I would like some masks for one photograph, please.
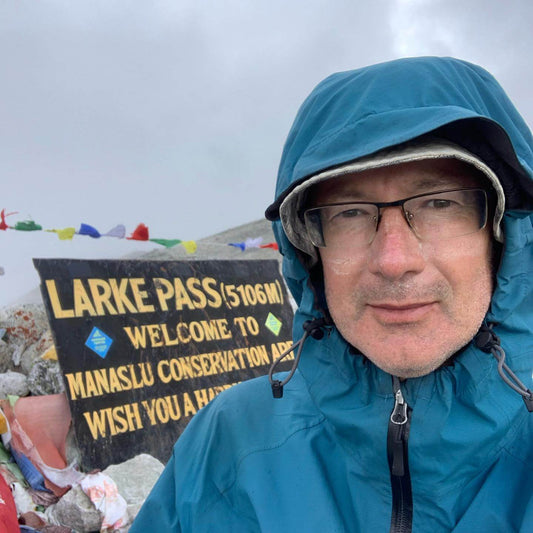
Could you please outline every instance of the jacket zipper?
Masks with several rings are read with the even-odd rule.
[[[389,420],[387,440],[387,450],[392,492],[392,511],[390,533],[409,533],[412,529],[412,516],[413,508],[411,484],[408,461],[408,441],[411,409],[404,400],[400,386],[400,381],[397,377],[393,377],[393,389],[395,396],[395,404]]]

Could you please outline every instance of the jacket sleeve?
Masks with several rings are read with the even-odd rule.
[[[222,393],[195,415],[174,446],[173,453],[163,472],[153,488],[134,521],[129,533],[147,533],[153,531],[169,533],[211,533],[212,531],[234,533],[246,532],[257,530],[253,517],[243,516],[243,508],[236,508],[236,504],[229,494],[235,478],[235,442],[229,435],[238,435],[242,430],[239,424],[231,431],[224,400],[226,394]],[[230,411],[234,414],[235,408],[230,405]]]

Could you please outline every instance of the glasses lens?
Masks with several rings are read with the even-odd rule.
[[[396,208],[402,205],[408,223],[419,239],[429,241],[442,240],[466,235],[477,232],[485,226],[487,221],[487,195],[483,189],[459,189],[448,191],[421,195],[402,201],[377,204],[367,203],[354,203],[336,204],[309,209],[304,214],[306,230],[313,245],[318,247],[351,248],[361,247],[371,243],[377,230],[380,214],[378,205],[381,209]]]
[[[375,204],[361,203],[348,203],[346,204],[338,204],[320,207],[307,210],[304,214],[305,223],[309,237],[313,244],[318,247],[339,247],[344,246],[352,247],[363,246],[371,241],[376,230],[378,218],[378,208]]]
[[[455,190],[418,196],[409,200],[404,203],[404,211],[410,225],[420,239],[434,241],[467,235],[478,231],[485,226],[487,219],[487,199],[485,191],[480,189],[472,189],[468,190]]]

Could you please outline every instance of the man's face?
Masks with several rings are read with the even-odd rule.
[[[479,328],[489,306],[492,290],[490,223],[483,229],[471,234],[438,241],[420,240],[409,227],[399,206],[384,208],[377,232],[372,242],[363,247],[319,248],[324,274],[327,303],[333,320],[343,337],[383,370],[399,377],[415,377],[430,373],[471,340]],[[320,183],[313,195],[317,205],[351,201],[388,202],[428,192],[482,185],[472,167],[452,159],[411,162],[367,171]]]

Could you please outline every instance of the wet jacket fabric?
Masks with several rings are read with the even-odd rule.
[[[332,326],[321,339],[307,338],[296,376],[285,386],[283,399],[273,399],[267,377],[244,382],[220,394],[193,419],[175,446],[172,457],[130,531],[237,532],[380,532],[384,531],[445,532],[533,532],[533,413],[529,413],[520,395],[509,387],[498,374],[496,359],[471,343],[455,356],[454,362],[423,377],[408,379],[400,385],[411,414],[402,479],[410,485],[412,509],[408,523],[390,524],[394,511],[388,428],[394,401],[391,377],[352,350]],[[488,159],[504,183],[509,205],[504,218],[505,243],[488,318],[506,354],[506,363],[527,387],[532,388],[533,346],[533,217],[532,207],[533,143],[529,130],[496,82],[481,68],[457,60],[439,58],[415,58],[333,75],[318,85],[300,109],[285,146],[278,177],[277,198],[311,174],[437,130],[440,136],[447,136]],[[283,273],[298,305],[294,323],[294,339],[300,339],[304,321],[322,316],[304,264],[276,221],[273,226],[283,255]]]

